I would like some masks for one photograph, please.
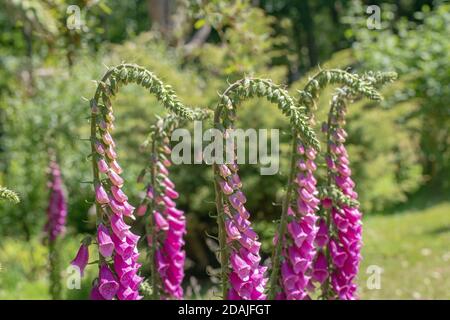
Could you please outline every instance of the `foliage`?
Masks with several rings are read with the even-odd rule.
[[[7,200],[13,203],[17,203],[16,204],[20,202],[20,198],[19,197],[15,192],[8,189],[6,187],[0,186],[0,199],[3,200]]]
[[[355,14],[348,19],[351,24],[350,34],[354,36],[356,41],[354,45],[357,57],[362,63],[363,67],[369,69],[395,70],[400,74],[400,79],[403,83],[403,90],[388,100],[386,106],[390,108],[409,104],[411,108],[402,114],[402,125],[410,127],[411,133],[407,136],[415,138],[416,132],[420,133],[420,159],[423,166],[424,174],[439,181],[444,185],[448,185],[450,156],[449,141],[450,131],[450,110],[447,104],[450,98],[450,75],[448,71],[450,58],[449,54],[450,44],[448,37],[450,30],[450,5],[442,4],[431,11],[429,6],[424,6],[420,12],[415,13],[416,22],[410,22],[405,19],[395,22],[394,17],[388,14],[383,16],[384,26],[383,30],[369,30],[360,26],[366,21],[360,16]],[[390,12],[389,8],[384,8],[383,12]],[[356,12],[359,2],[353,7]],[[388,29],[389,24],[394,26]]]
[[[50,266],[48,259],[48,246],[43,243],[38,237],[34,238],[30,241],[17,241],[17,238],[5,237],[0,246],[0,259],[1,263],[0,274],[0,299],[50,299],[48,270]],[[79,289],[74,288],[73,290],[67,288],[66,284],[69,275],[66,270],[76,251],[80,241],[83,236],[72,234],[61,241],[60,245],[65,249],[60,252],[60,262],[63,278],[62,286],[63,290],[63,298],[74,299],[87,299],[89,287],[94,275],[94,270],[87,270],[83,280]]]

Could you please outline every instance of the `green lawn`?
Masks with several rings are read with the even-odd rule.
[[[359,276],[360,294],[361,299],[450,299],[450,202],[442,202],[429,208],[386,216],[374,216],[366,219],[364,225],[364,235],[363,260]],[[382,267],[380,289],[367,289],[367,281],[369,276],[366,269],[371,265]]]

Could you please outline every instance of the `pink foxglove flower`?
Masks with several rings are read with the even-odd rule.
[[[117,201],[112,197],[110,197],[109,200],[109,207],[111,208],[112,212],[120,216],[121,215],[123,214],[125,209],[124,208],[123,204]]]
[[[105,160],[104,159],[100,159],[97,163],[99,171],[102,173],[107,173],[109,169],[109,168]]]
[[[122,203],[128,200],[128,198],[122,190],[118,187],[114,185],[115,186],[111,186],[111,191],[116,201]]]
[[[158,230],[162,230],[166,231],[169,230],[169,225],[166,220],[159,212],[155,211],[154,212],[154,218],[156,226],[156,227]]]
[[[106,152],[107,157],[112,160],[115,160],[117,157],[117,155],[114,148],[112,144],[110,145],[109,145],[105,152]]]
[[[95,143],[95,149],[98,154],[103,155],[105,154],[105,149],[103,145],[100,141],[96,140]]]
[[[231,175],[231,172],[227,165],[223,164],[221,164],[220,166],[219,164],[219,169],[220,175],[224,178],[226,178]]]
[[[120,175],[123,171],[122,169],[116,160],[112,160],[114,161],[110,162],[110,166],[112,170],[116,173]]]
[[[104,204],[109,203],[109,198],[106,192],[103,187],[104,186],[98,185],[100,186],[96,186],[95,191],[96,197],[96,201],[100,204]]]
[[[117,160],[116,145],[111,134],[114,128],[114,119],[113,110],[109,100],[110,90],[105,89],[108,85],[98,89],[103,91],[101,95],[104,103],[100,105],[96,97],[91,101],[94,130],[91,139],[92,148],[95,154],[93,156],[96,206],[98,217],[97,242],[99,254],[99,274],[91,291],[91,299],[104,299],[137,300],[142,298],[139,294],[139,286],[143,279],[137,274],[141,265],[137,262],[139,256],[137,245],[139,237],[130,231],[131,227],[126,223],[129,218],[134,218],[133,213],[135,209],[128,201],[128,196],[121,190],[125,180],[120,176],[123,171]],[[85,266],[84,260],[85,248],[81,247],[74,264]],[[109,78],[104,81],[110,84],[113,79]],[[114,73],[109,76],[114,77]]]
[[[119,187],[123,187],[122,186],[124,182],[124,181],[117,173],[113,171],[109,171],[108,175],[112,184]]]
[[[282,294],[278,295],[278,299],[298,300],[309,299],[310,279],[311,281],[313,263],[316,252],[315,243],[319,228],[316,224],[317,220],[316,212],[318,208],[319,200],[317,197],[318,193],[316,189],[316,180],[313,175],[317,167],[314,162],[317,152],[311,148],[305,146],[299,141],[297,148],[297,168],[298,172],[296,181],[297,189],[296,210],[288,208],[289,215],[293,216],[293,220],[287,226],[288,231],[285,240],[290,239],[287,243],[291,243],[284,247],[284,255],[286,259],[281,266],[281,287],[284,289]]]
[[[110,218],[111,227],[115,235],[120,239],[122,239],[126,237],[126,233],[130,228],[130,226],[125,223],[122,216],[120,215],[113,214]]]
[[[331,221],[329,222],[336,235],[328,242],[328,249],[330,254],[333,272],[329,276],[332,289],[335,298],[346,300],[356,299],[356,284],[355,280],[357,275],[361,258],[360,250],[361,248],[361,236],[362,230],[361,213],[357,207],[350,207],[345,204],[331,203]],[[347,151],[344,145],[347,135],[344,129],[340,127],[343,123],[345,112],[343,112],[332,124],[330,128],[331,132],[329,144],[329,153],[327,156],[327,164],[329,169],[332,173],[332,178],[335,185],[345,195],[351,199],[356,200],[358,196],[354,190],[355,184],[351,177],[350,163]]]
[[[320,252],[317,256],[313,268],[312,278],[321,284],[326,280],[329,274],[328,271],[328,263],[326,258],[323,252]]]
[[[145,215],[146,212],[148,208],[149,207],[145,204],[141,204],[138,208],[136,212],[138,216],[142,216]]]
[[[95,284],[91,290],[90,295],[90,300],[105,300],[99,291],[97,284],[96,286]]]
[[[107,132],[103,133],[102,138],[103,142],[108,145],[114,145],[114,142],[109,132],[105,131]]]
[[[67,214],[67,206],[66,199],[63,188],[63,184],[60,170],[58,165],[54,160],[50,164],[50,177],[51,181],[49,182],[50,194],[49,202],[47,210],[47,222],[44,229],[48,234],[48,238],[50,242],[55,241],[58,236],[62,235],[65,231],[66,220]]]
[[[172,164],[163,154],[170,154],[171,150],[165,140],[156,136],[159,151],[152,160],[150,164],[155,167],[157,176],[156,185],[148,185],[146,195],[146,203],[153,203],[154,207],[148,218],[153,219],[152,223],[154,227],[152,235],[148,237],[148,244],[155,247],[154,263],[159,277],[159,282],[160,288],[153,288],[165,298],[172,299],[179,299],[183,298],[183,289],[181,285],[184,277],[184,272],[185,252],[183,248],[185,243],[184,238],[186,231],[186,222],[183,211],[177,209],[175,200],[180,196],[175,189],[175,185],[169,178],[169,168]],[[148,213],[147,206],[144,201],[138,209],[138,215]]]
[[[265,274],[267,268],[260,265],[261,259],[259,254],[261,245],[256,234],[253,230],[249,220],[250,215],[245,206],[246,198],[244,194],[240,189],[242,186],[240,179],[237,173],[238,168],[237,164],[232,164],[228,165],[219,165],[219,173],[221,177],[218,183],[227,201],[224,208],[225,212],[225,224],[226,240],[231,250],[230,257],[231,267],[229,279],[230,284],[227,299],[234,300],[266,300],[265,289],[268,280]]]
[[[231,195],[229,194],[233,193],[233,188],[231,187],[230,186],[227,182],[222,180],[222,181],[219,182],[222,192],[226,195]]]
[[[79,249],[74,259],[71,263],[71,265],[78,267],[81,275],[83,275],[89,260],[89,250],[87,245],[83,244],[82,244]]]
[[[98,227],[97,236],[97,240],[99,248],[99,252],[103,255],[102,256],[106,258],[111,256],[114,250],[114,244],[110,236],[109,231],[102,223]]]
[[[320,219],[319,223],[318,224],[319,227],[315,240],[316,245],[320,248],[322,248],[326,246],[328,242],[329,237],[328,232],[328,228],[325,219]]]
[[[106,300],[110,300],[114,298],[119,288],[119,284],[115,276],[109,268],[108,266],[104,265],[103,264],[100,268],[99,279],[98,290],[102,297]]]

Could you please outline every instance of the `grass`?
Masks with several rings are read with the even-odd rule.
[[[48,251],[46,246],[42,243],[42,239],[35,238],[29,243],[10,238],[5,238],[0,243],[0,299],[30,299],[37,300],[50,299],[48,284]],[[61,267],[63,294],[63,298],[76,299],[82,299],[88,297],[90,284],[95,275],[95,268],[88,268],[84,278],[79,289],[68,290],[66,284],[68,280],[68,275],[65,271],[74,257],[78,249],[82,235],[68,235],[61,244],[64,249],[61,253]]]
[[[364,235],[363,260],[360,271],[359,280],[360,295],[361,299],[450,299],[450,202],[441,202],[430,207],[407,211],[395,215],[383,216],[373,216],[366,219],[364,225]],[[367,285],[370,276],[367,272],[367,268],[372,265],[382,268],[380,289],[369,289]]]
[[[450,202],[447,201],[404,210],[397,214],[372,216],[364,220],[364,235],[363,260],[359,276],[359,287],[361,299],[450,299]],[[7,237],[0,242],[0,299],[49,299],[47,275],[47,250],[37,238],[30,243],[21,242]],[[64,297],[72,299],[87,298],[90,283],[94,277],[95,268],[89,268],[85,280],[82,284],[82,290],[65,290]],[[82,236],[65,238],[62,266],[68,265],[76,251]],[[371,278],[367,271],[371,265],[382,270],[379,289],[369,289],[367,283]]]

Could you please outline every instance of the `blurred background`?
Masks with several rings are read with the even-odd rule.
[[[48,299],[48,255],[43,236],[49,193],[47,186],[48,148],[56,150],[68,197],[69,210],[67,232],[62,242],[62,265],[67,266],[75,254],[81,238],[94,232],[95,220],[92,186],[85,182],[91,180],[89,133],[89,105],[85,99],[92,97],[97,79],[111,66],[124,62],[139,64],[152,71],[166,83],[172,85],[181,100],[191,107],[214,108],[219,95],[230,83],[247,75],[268,78],[285,85],[293,96],[319,68],[340,68],[359,73],[369,70],[398,71],[399,79],[381,91],[385,98],[381,104],[360,100],[349,106],[348,123],[350,158],[364,215],[364,256],[359,277],[361,299],[450,299],[450,56],[450,5],[443,1],[419,0],[364,1],[342,0],[240,0],[147,0],[125,1],[101,0],[0,0],[0,180],[0,184],[17,192],[22,200],[16,205],[0,200],[0,299]],[[186,249],[188,256],[185,283],[187,298],[213,298],[216,279],[206,274],[218,265],[213,253],[215,244],[205,233],[216,234],[215,220],[209,216],[215,212],[211,167],[204,165],[185,165],[172,168],[172,176],[181,195],[178,205],[187,212],[188,230]],[[241,173],[255,227],[262,237],[264,258],[270,255],[275,223],[280,213],[280,200],[287,177],[288,122],[273,104],[257,99],[244,104],[239,113],[239,128],[277,128],[281,130],[281,168],[279,176],[260,176],[258,166],[243,166]],[[137,86],[128,86],[122,90],[115,102],[118,154],[124,169],[125,191],[136,204],[144,186],[135,182],[149,155],[139,149],[157,115],[165,113],[152,96]],[[96,270],[90,267],[80,290],[69,290],[63,284],[65,298],[85,299]],[[325,119],[334,87],[326,89],[320,101],[317,119]],[[382,271],[379,289],[369,286],[372,265]]]

